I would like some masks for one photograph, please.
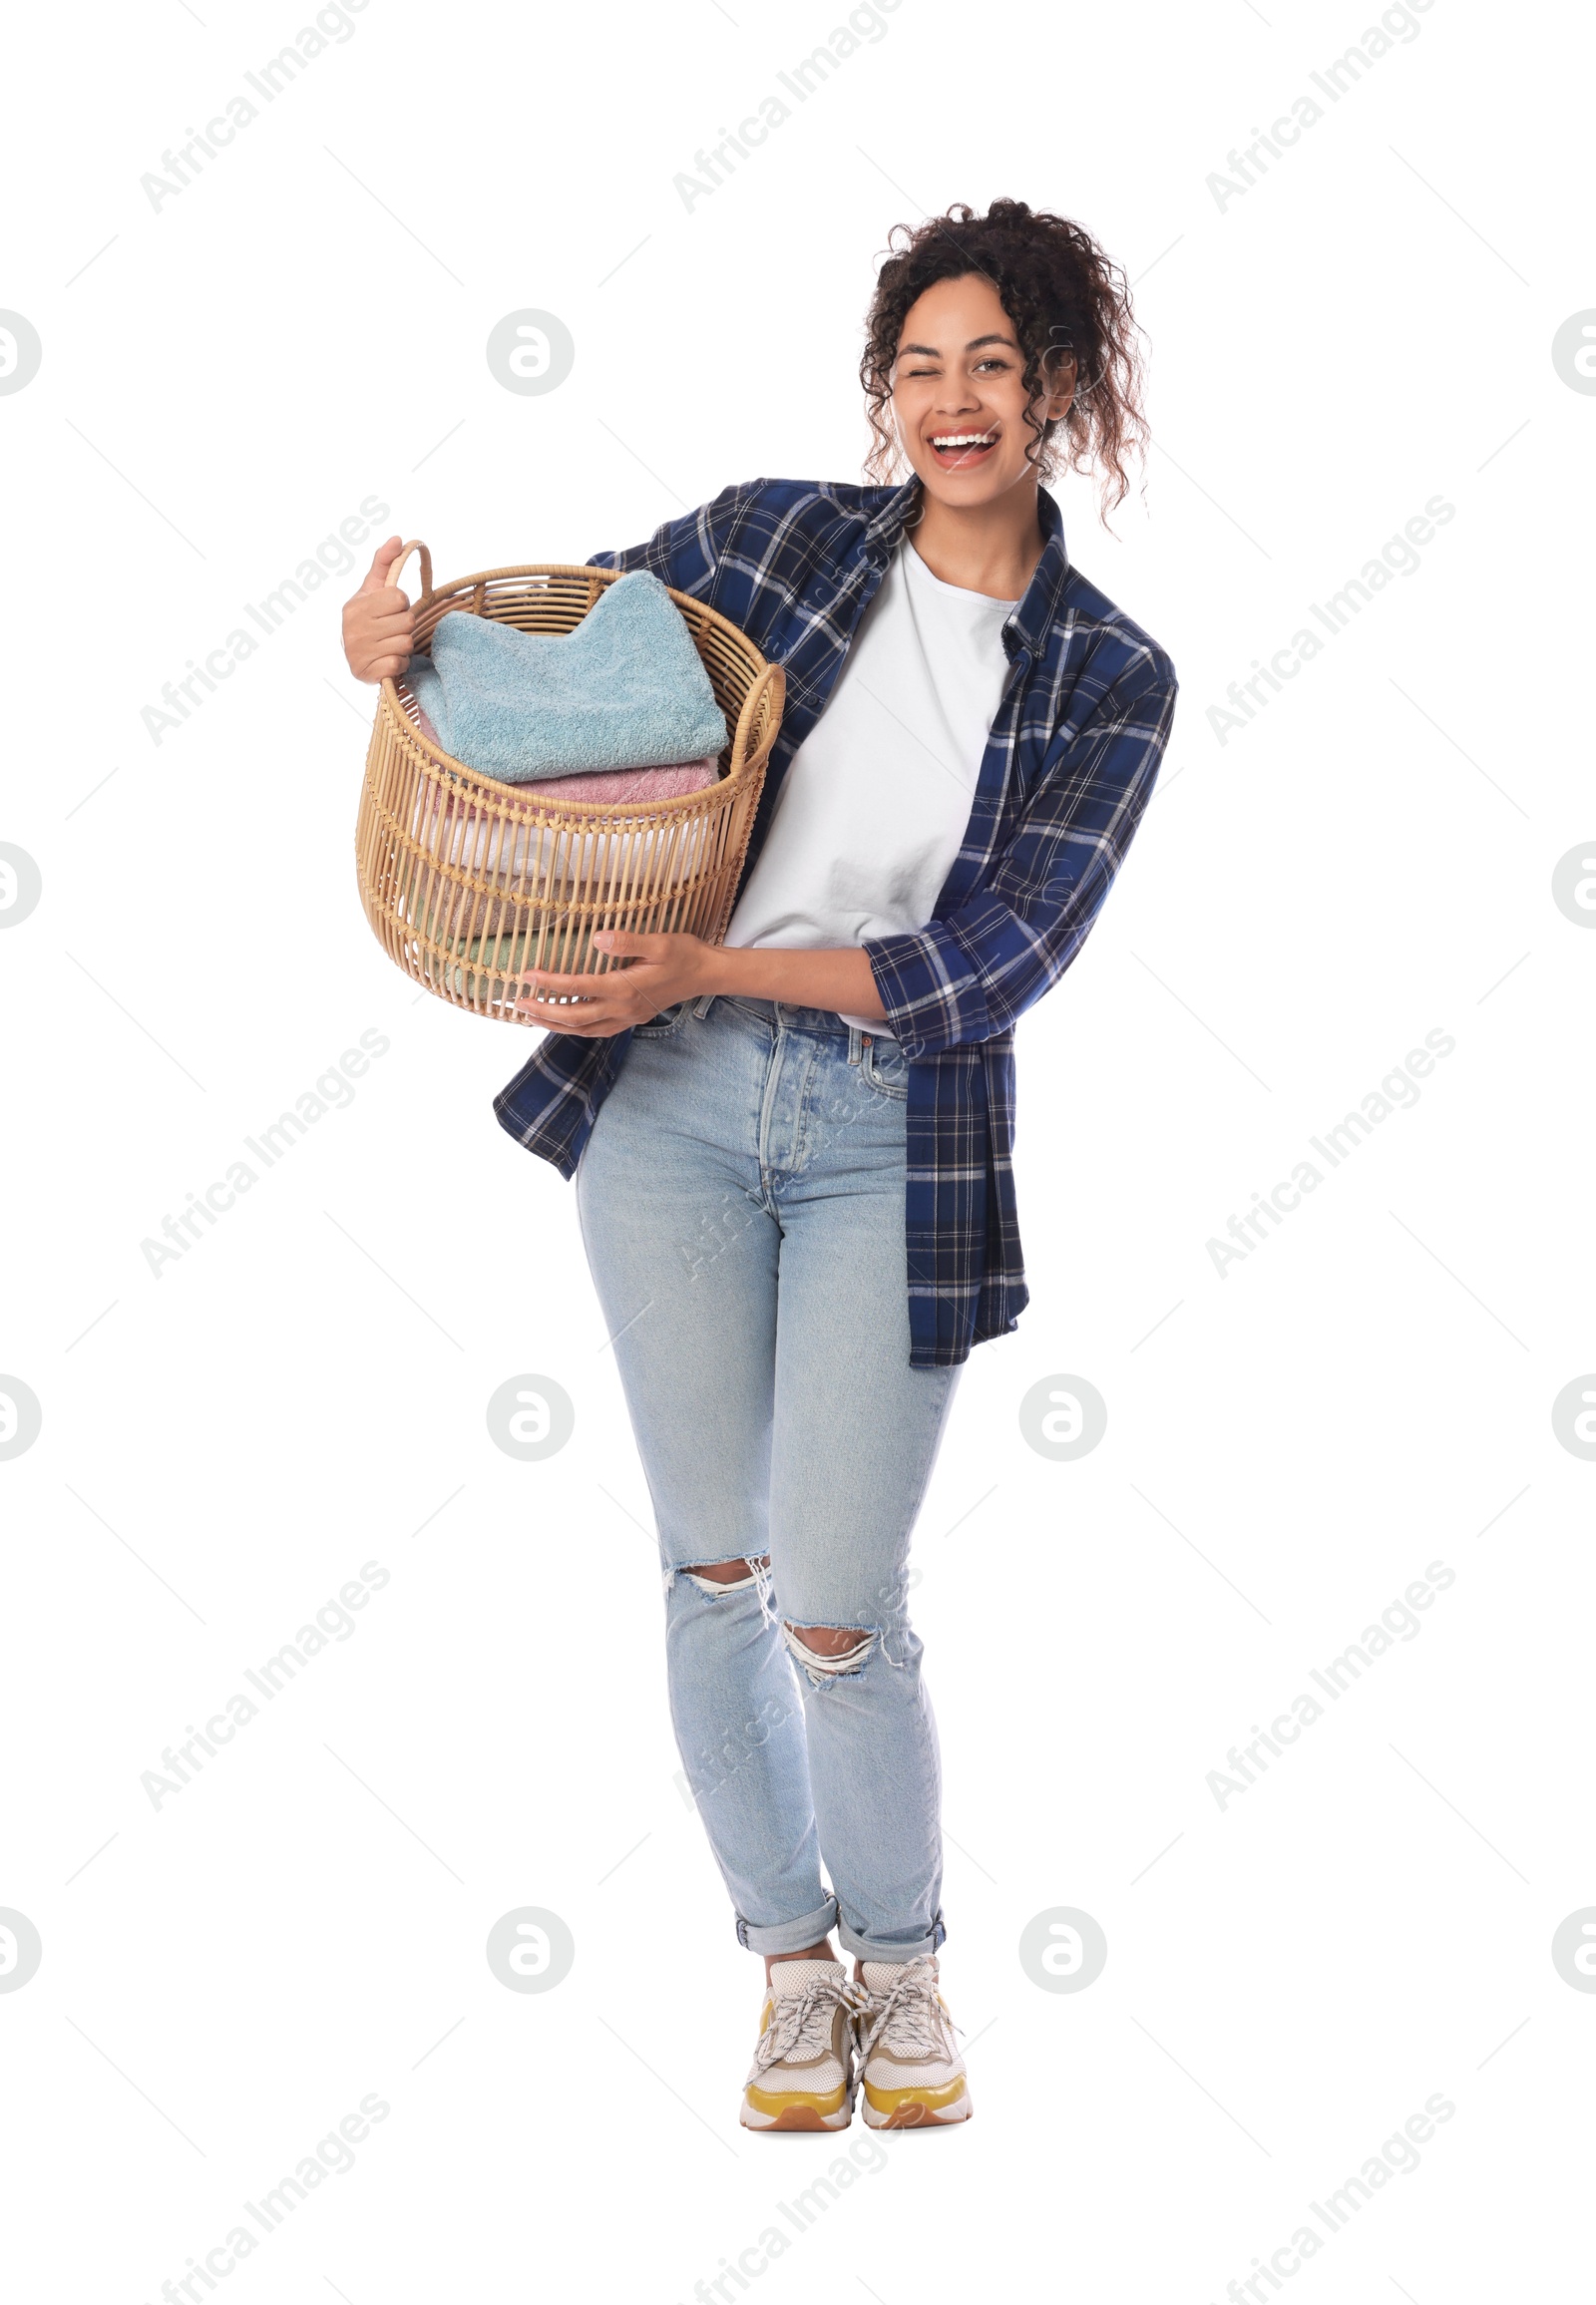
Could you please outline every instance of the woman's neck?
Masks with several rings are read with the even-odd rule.
[[[922,515],[911,531],[913,545],[933,575],[946,583],[1001,599],[1018,599],[1025,591],[1045,545],[1039,522],[1036,477],[1030,472],[995,501],[967,508],[948,506],[921,489]]]

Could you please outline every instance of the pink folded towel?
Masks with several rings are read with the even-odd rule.
[[[639,803],[700,791],[719,780],[719,763],[712,755],[677,765],[592,772],[532,782],[524,787],[530,797],[612,804]],[[418,704],[415,711],[421,733],[440,750],[444,749],[431,720]]]
[[[555,779],[543,779],[522,788],[531,794],[594,803],[640,803],[698,791],[719,781],[718,761],[711,756],[673,766],[591,772]]]

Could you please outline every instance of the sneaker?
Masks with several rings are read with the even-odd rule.
[[[849,1981],[843,1963],[813,1959],[777,1961],[772,1966],[753,2065],[746,2082],[740,2117],[743,2125],[759,2130],[840,2129],[851,2121],[854,2093],[854,2015],[863,1997]]]
[[[964,2061],[953,2040],[955,2028],[938,1988],[938,1963],[928,1955],[905,1965],[865,1960],[862,1971],[867,2002],[857,2021],[862,2068],[863,2115],[867,2124],[875,2128],[944,2125],[969,2119],[973,2111]]]

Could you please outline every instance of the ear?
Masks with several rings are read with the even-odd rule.
[[[1076,357],[1072,350],[1061,354],[1053,366],[1050,381],[1053,387],[1049,394],[1045,413],[1048,421],[1059,421],[1067,415],[1073,403],[1077,374]]]

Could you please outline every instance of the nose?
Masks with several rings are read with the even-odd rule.
[[[978,410],[981,404],[978,391],[968,380],[948,379],[937,397],[936,413],[940,415],[968,415]]]

